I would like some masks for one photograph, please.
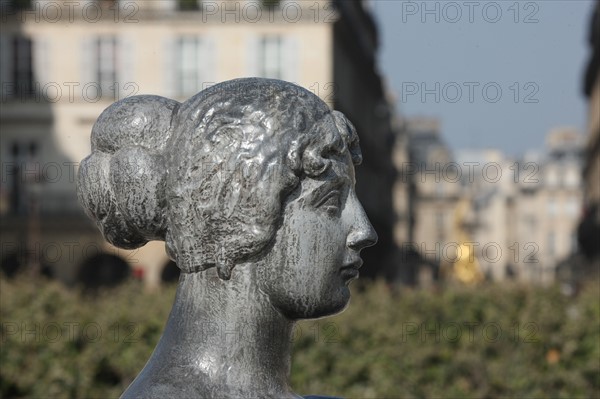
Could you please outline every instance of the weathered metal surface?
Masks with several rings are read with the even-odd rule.
[[[168,253],[182,271],[175,302],[162,337],[143,370],[124,393],[122,398],[209,397],[297,397],[289,386],[291,335],[295,320],[327,316],[342,311],[350,301],[349,282],[358,276],[360,249],[375,244],[377,237],[354,191],[354,165],[361,161],[358,137],[351,123],[339,112],[331,111],[324,102],[307,90],[283,81],[251,78],[224,82],[205,90],[183,103],[156,96],[133,96],[113,104],[100,115],[92,131],[92,154],[81,162],[77,194],[87,213],[95,220],[108,241],[122,248],[138,248],[150,240],[165,240]]]

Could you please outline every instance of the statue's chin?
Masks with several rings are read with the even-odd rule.
[[[292,320],[320,318],[336,314],[342,311],[348,306],[350,299],[350,291],[347,286],[343,286],[332,292],[316,300],[309,298],[300,298],[287,300],[274,305],[283,315]]]

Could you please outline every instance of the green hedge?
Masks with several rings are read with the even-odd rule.
[[[351,306],[339,316],[299,323],[294,336],[295,349],[291,382],[296,392],[362,398],[366,397],[423,398],[495,397],[600,398],[600,298],[597,284],[592,284],[575,298],[567,298],[554,288],[545,289],[512,285],[488,285],[475,288],[447,287],[436,291],[410,290],[395,292],[381,281],[355,286]],[[132,282],[122,287],[90,296],[83,296],[54,282],[25,280],[4,281],[0,281],[1,350],[0,355],[0,392],[2,397],[42,397],[99,398],[118,397],[144,365],[161,333],[175,293],[174,286],[148,293],[139,283]]]

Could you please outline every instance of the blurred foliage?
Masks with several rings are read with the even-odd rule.
[[[313,331],[319,329],[322,333],[318,340],[310,336],[300,337],[297,343],[292,372],[294,386],[301,392],[324,393],[349,397],[441,398],[493,397],[545,398],[600,398],[600,298],[597,284],[590,284],[577,298],[567,298],[556,288],[541,288],[512,285],[487,285],[475,287],[448,287],[435,292],[420,290],[405,290],[398,294],[381,282],[364,287],[353,299],[347,311],[336,317],[315,322],[302,322]],[[335,335],[328,344],[323,333],[334,328]]]
[[[15,280],[0,280],[0,315],[2,323],[0,361],[0,397],[71,398],[101,398],[118,397],[142,368],[152,351],[162,331],[175,294],[174,286],[155,292],[147,292],[139,282],[132,281],[122,286],[90,295],[83,295],[75,290],[68,290],[57,281],[21,279]]]
[[[351,306],[342,314],[331,318],[300,322],[295,329],[292,385],[297,393],[363,398],[553,397],[600,397],[600,298],[597,284],[591,284],[575,298],[564,297],[556,288],[538,288],[513,285],[487,285],[474,288],[448,287],[434,291],[404,289],[397,292],[381,281],[354,286]],[[0,397],[42,397],[99,398],[118,397],[146,363],[161,333],[175,294],[174,285],[150,292],[137,282],[85,296],[51,281],[20,278],[12,281],[0,280],[1,351],[0,356]]]

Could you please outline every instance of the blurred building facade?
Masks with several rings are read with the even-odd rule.
[[[357,171],[357,191],[381,239],[376,252],[365,252],[365,260],[380,272],[391,269],[394,251],[391,188],[395,177],[390,154],[394,137],[393,112],[375,63],[378,41],[375,23],[364,2],[328,1],[266,1],[248,0],[220,2],[189,0],[132,1],[87,0],[73,3],[42,0],[22,1],[2,0],[1,73],[1,109],[0,113],[2,172],[0,207],[2,214],[2,257],[18,253],[20,259],[33,257],[59,267],[56,273],[69,281],[83,259],[101,252],[109,252],[127,260],[133,267],[143,267],[150,285],[158,282],[161,270],[168,261],[162,243],[154,242],[137,251],[118,250],[104,243],[95,227],[86,219],[76,201],[75,184],[78,162],[90,152],[90,131],[97,117],[111,102],[135,94],[157,94],[183,101],[205,88],[218,82],[245,76],[277,78],[294,82],[314,92],[332,107],[347,114],[359,132],[364,161]]]
[[[579,220],[582,206],[583,186],[581,176],[583,142],[582,137],[575,129],[565,128],[557,128],[548,133],[545,152],[526,154],[524,158],[515,163],[511,172],[519,171],[511,177],[515,180],[515,189],[510,200],[511,216],[509,235],[511,245],[509,255],[513,258],[520,279],[544,284],[548,284],[554,281],[558,263],[573,254],[577,252],[577,224]]]
[[[481,273],[491,280],[498,281],[510,276],[515,272],[511,257],[506,253],[511,245],[510,226],[512,206],[513,180],[510,171],[512,161],[506,158],[501,151],[493,149],[482,149],[480,150],[466,150],[458,151],[456,155],[456,163],[461,172],[460,187],[460,198],[468,204],[468,210],[460,222],[469,233]]]
[[[456,181],[447,178],[446,174],[451,172],[447,167],[453,162],[452,153],[442,139],[440,129],[440,121],[434,118],[415,117],[405,119],[402,124],[403,133],[398,140],[394,150],[394,162],[397,172],[397,180],[393,190],[394,194],[395,209],[398,214],[394,235],[397,245],[400,249],[400,260],[397,280],[410,285],[429,285],[432,281],[437,280],[441,269],[448,268],[451,263],[445,253],[449,246],[453,246],[456,235],[454,216],[459,198],[460,188]]]
[[[585,187],[584,208],[584,214],[579,229],[579,238],[582,252],[591,263],[596,273],[600,272],[600,1],[597,1],[594,11],[590,20],[589,38],[590,56],[584,78],[583,91],[589,102],[587,133],[587,141],[585,147],[585,161],[583,173]]]
[[[576,231],[583,200],[583,185],[581,177],[583,142],[582,136],[572,128],[557,128],[548,133],[544,151],[526,153],[523,158],[517,160],[506,157],[501,151],[492,149],[460,150],[453,154],[441,138],[439,120],[428,118],[413,118],[406,121],[408,136],[408,161],[400,148],[394,153],[398,179],[408,181],[409,230],[406,236],[402,225],[398,225],[397,244],[402,248],[410,248],[417,252],[407,256],[402,267],[407,269],[402,281],[417,285],[424,284],[436,277],[456,279],[461,267],[470,266],[475,281],[478,274],[490,280],[499,281],[509,278],[536,284],[547,284],[555,281],[557,266],[578,251]],[[394,200],[400,204],[405,203],[403,185],[394,190]],[[476,259],[466,262],[472,256]]]

